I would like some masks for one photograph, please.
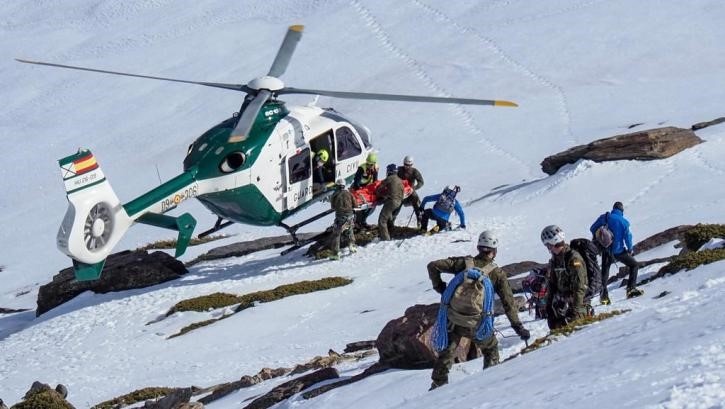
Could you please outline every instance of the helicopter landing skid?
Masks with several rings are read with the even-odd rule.
[[[217,221],[216,221],[214,226],[212,228],[198,234],[197,238],[201,238],[205,237],[226,227],[227,227],[235,222],[231,221],[227,221],[223,223],[222,223],[224,219],[220,217],[218,217]]]
[[[318,238],[325,233],[323,233],[314,236],[308,239],[301,240],[297,237],[296,232],[299,228],[319,219],[328,215],[334,212],[334,209],[329,209],[308,219],[302,221],[292,226],[289,226],[281,221],[278,225],[286,229],[287,231],[292,237],[294,243],[292,247],[284,250],[279,254],[285,255],[306,245],[314,241]]]

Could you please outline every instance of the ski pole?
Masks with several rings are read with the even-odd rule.
[[[413,211],[415,210],[413,210],[406,225],[406,227],[410,227],[409,226],[412,220],[412,218],[415,212]]]

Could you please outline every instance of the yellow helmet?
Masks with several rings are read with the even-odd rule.
[[[377,163],[377,155],[375,152],[371,152],[367,155],[366,162],[367,164],[371,164],[372,165]]]
[[[316,154],[316,159],[325,163],[327,162],[329,158],[329,154],[327,150],[325,149],[320,149]]]

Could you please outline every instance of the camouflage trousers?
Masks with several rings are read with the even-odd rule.
[[[386,241],[391,239],[389,232],[394,226],[395,219],[400,208],[400,203],[390,202],[392,201],[386,201],[384,204],[379,216],[378,223],[378,232],[380,240]]]
[[[440,352],[438,358],[434,364],[431,380],[437,385],[442,385],[448,383],[448,375],[455,359],[455,352],[460,342],[463,337],[471,339],[479,349],[483,356],[483,365],[484,369],[499,363],[498,341],[494,334],[481,341],[475,340],[475,329],[454,325],[449,322],[448,335],[449,345],[444,351]]]
[[[355,245],[354,228],[354,216],[351,212],[350,214],[336,215],[333,225],[330,248],[335,254],[339,254],[340,248],[341,235],[344,233],[348,242],[348,245]]]

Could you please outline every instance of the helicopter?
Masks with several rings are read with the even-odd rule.
[[[279,78],[286,70],[303,31],[303,25],[291,25],[288,30],[267,74],[242,84],[195,81],[129,73],[22,59],[15,59],[22,63],[157,80],[187,83],[247,93],[238,113],[211,128],[191,143],[183,161],[183,172],[125,204],[120,202],[91,150],[82,148],[73,154],[58,160],[69,206],[57,233],[57,247],[72,259],[76,281],[96,280],[100,277],[106,258],[128,229],[137,222],[179,232],[174,257],[180,257],[186,250],[196,225],[194,217],[187,212],[175,217],[165,214],[187,200],[195,198],[218,217],[213,227],[199,235],[207,235],[234,223],[264,226],[281,226],[291,234],[297,247],[301,245],[296,235],[297,229],[332,212],[329,210],[291,226],[284,223],[286,219],[312,204],[328,197],[332,191],[325,188],[341,178],[350,184],[358,167],[374,149],[368,128],[330,108],[288,105],[277,97],[288,94],[304,94],[352,99],[465,104],[516,107],[511,101],[334,91],[287,87]],[[329,176],[320,190],[312,177],[314,154],[323,149],[329,152],[329,159],[324,165]]]

